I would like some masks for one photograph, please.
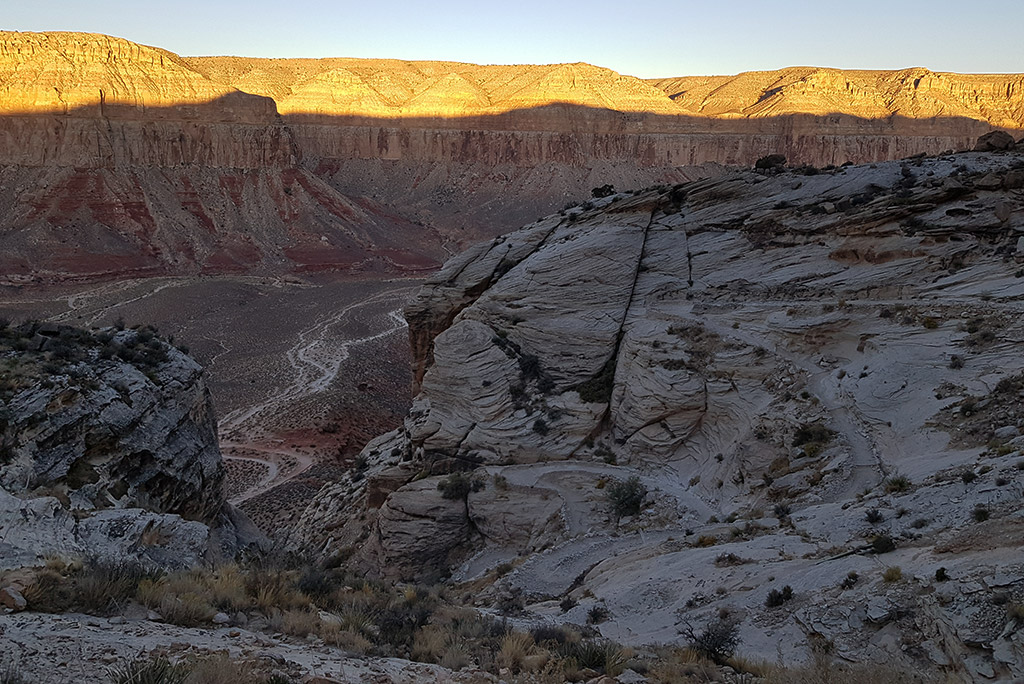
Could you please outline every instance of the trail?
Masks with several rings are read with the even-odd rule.
[[[225,415],[219,424],[219,431],[223,438],[239,442],[241,433],[262,417],[273,414],[303,398],[325,391],[336,380],[343,364],[349,357],[351,348],[382,339],[406,327],[400,310],[412,288],[406,287],[383,292],[361,301],[349,305],[318,320],[315,324],[299,333],[297,342],[286,352],[286,358],[292,370],[290,384],[251,406],[239,408]],[[366,307],[380,306],[389,302],[398,305],[384,314],[373,317],[375,322],[380,321],[379,329],[365,336],[349,339],[331,337],[331,330]]]
[[[93,289],[82,291],[72,294],[67,297],[68,310],[50,317],[51,322],[67,321],[76,314],[81,315],[84,311],[89,317],[84,319],[78,324],[87,327],[92,325],[107,312],[118,308],[156,295],[166,289],[183,286],[190,283],[192,279],[180,278],[172,279],[154,279],[121,281],[104,285]],[[126,292],[141,284],[150,285],[160,283],[150,289],[146,289],[143,293],[128,299],[118,299],[112,303],[102,305],[89,310],[91,300],[106,298],[117,292]]]
[[[309,454],[286,448],[276,448],[244,443],[222,442],[221,447],[223,455],[225,461],[242,461],[260,464],[267,466],[268,472],[260,481],[230,499],[229,503],[237,506],[270,490],[293,479],[307,470],[313,463],[314,459]],[[294,458],[297,462],[295,466],[283,472],[277,459],[272,458],[264,459],[251,456],[240,456],[230,455],[236,450],[242,452],[251,453],[255,452],[285,458]]]

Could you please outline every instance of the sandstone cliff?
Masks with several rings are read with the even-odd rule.
[[[210,396],[197,363],[146,329],[90,332],[49,324],[27,324],[11,327],[0,327],[0,524],[5,568],[31,565],[50,552],[117,557],[143,554],[150,563],[189,567],[206,553],[236,548],[241,537],[251,533],[250,525],[226,505],[223,468]]]
[[[503,563],[515,568],[477,598],[478,605],[524,605],[529,617],[584,622],[591,608],[611,613],[601,633],[636,643],[673,642],[681,631],[725,611],[740,620],[746,650],[770,659],[801,660],[822,637],[846,659],[885,658],[962,677],[1022,676],[1024,656],[1016,619],[992,601],[1024,591],[1024,570],[1019,557],[1022,429],[1018,299],[1024,292],[1024,155],[1018,152],[974,152],[814,172],[737,172],[710,180],[613,195],[546,218],[450,259],[407,310],[420,388],[403,428],[370,443],[362,453],[366,468],[321,491],[296,530],[295,543],[329,552],[351,546],[365,567],[407,578],[446,574],[484,584]],[[790,604],[777,596],[785,584],[796,598]]]
[[[0,45],[0,207],[4,208],[2,273],[12,278],[107,277],[127,270],[139,274],[234,271],[387,270],[431,269],[444,258],[446,245],[462,247],[534,219],[608,182],[620,188],[682,182],[718,172],[718,165],[748,165],[768,153],[782,153],[794,163],[822,165],[881,160],[969,147],[974,138],[992,128],[1024,128],[1021,76],[967,76],[912,69],[895,72],[856,72],[803,68],[720,77],[642,80],[586,64],[487,66],[446,62],[346,59],[182,58],[163,50],[95,34],[1,32]]]

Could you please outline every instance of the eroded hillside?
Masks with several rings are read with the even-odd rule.
[[[1024,158],[1020,152],[975,152],[834,169],[732,173],[716,179],[614,195],[561,212],[462,253],[436,274],[407,311],[420,389],[403,428],[369,443],[351,476],[321,492],[296,531],[295,543],[329,553],[348,548],[366,569],[404,579],[444,576],[475,582],[477,606],[521,613],[523,620],[589,622],[598,611],[603,635],[632,643],[677,642],[686,629],[727,614],[739,622],[745,653],[770,660],[801,661],[822,645],[851,662],[888,660],[922,672],[968,679],[1022,675],[1020,603],[1024,597],[1024,567],[1019,556],[1024,416],[1018,409],[1024,363],[1019,353],[1019,301],[1024,292]]]
[[[2,272],[12,281],[233,272],[262,273],[336,271],[373,273],[433,269],[456,249],[514,228],[606,183],[621,187],[683,182],[718,172],[720,164],[748,166],[767,153],[781,153],[794,162],[822,165],[881,160],[965,148],[990,128],[1024,128],[1021,77],[939,74],[920,69],[891,72],[851,72],[806,68],[718,77],[646,81],[587,64],[488,66],[442,62],[348,59],[183,58],[166,51],[99,34],[2,32],[0,44],[0,207],[4,209]]]

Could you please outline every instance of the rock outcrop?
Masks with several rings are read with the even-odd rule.
[[[637,643],[663,643],[723,610],[739,619],[746,652],[799,661],[821,637],[853,661],[881,651],[904,664],[981,676],[1022,676],[1024,664],[1016,614],[999,604],[1024,592],[1024,566],[1011,548],[1019,542],[1021,432],[1024,422],[1018,399],[1024,368],[1018,347],[1024,202],[1016,189],[1024,160],[1020,152],[969,152],[829,170],[739,172],[712,179],[596,199],[464,252],[434,276],[407,311],[419,391],[403,428],[370,443],[361,456],[368,467],[321,491],[302,519],[293,543],[329,552],[354,547],[356,561],[385,575],[413,578],[452,572],[459,579],[481,579],[504,562],[516,568],[477,598],[480,605],[506,605],[518,596],[534,619],[584,620],[597,604],[615,616],[602,633]],[[799,599],[773,603],[765,594],[784,585]]]
[[[718,173],[721,165],[749,165],[768,153],[781,153],[794,163],[821,165],[882,160],[969,147],[977,136],[994,128],[1017,134],[1024,126],[1020,75],[967,76],[914,69],[891,72],[858,72],[805,68],[724,77],[641,80],[587,64],[484,66],[447,62],[345,59],[184,58],[159,49],[96,34],[0,32],[0,204],[4,217],[0,273],[12,280],[109,277],[118,273],[268,272],[339,270],[400,271],[434,269],[447,253],[445,245],[464,246],[509,230],[606,184],[625,187],[682,182]]]
[[[146,560],[162,566],[189,567],[209,552],[235,549],[245,540],[258,538],[247,521],[225,503],[224,470],[217,442],[215,417],[200,365],[147,329],[90,332],[64,326],[32,323],[0,330],[0,516],[4,568],[29,566],[48,553],[92,555],[116,558],[142,554]]]

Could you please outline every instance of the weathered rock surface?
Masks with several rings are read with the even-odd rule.
[[[141,275],[174,273],[432,269],[455,247],[507,231],[607,183],[622,187],[682,182],[720,172],[719,164],[748,166],[766,153],[781,153],[794,163],[830,164],[873,161],[970,147],[977,136],[994,128],[1017,132],[1023,127],[1020,75],[965,76],[912,69],[893,72],[859,72],[806,68],[718,77],[645,81],[586,64],[487,66],[446,62],[340,59],[183,58],[160,49],[97,34],[0,32],[0,207],[3,213],[0,273],[12,280],[108,277],[128,271]]]
[[[403,428],[367,445],[365,479],[378,484],[372,506],[358,477],[325,488],[304,515],[292,543],[327,551],[355,545],[357,562],[384,574],[411,578],[451,570],[456,579],[479,580],[504,562],[515,568],[478,597],[479,606],[502,605],[506,595],[525,597],[529,619],[584,622],[595,604],[612,612],[601,633],[631,643],[665,643],[725,610],[740,619],[744,652],[789,662],[805,659],[814,639],[825,638],[849,660],[884,657],[908,667],[943,668],[961,678],[1024,676],[1019,614],[1005,607],[1024,599],[1024,567],[1014,549],[1021,539],[1020,395],[1024,374],[1018,301],[1024,292],[1016,246],[1024,229],[1024,199],[1005,186],[1024,164],[1024,154],[1000,151],[914,159],[811,173],[744,172],[652,191],[614,195],[545,219],[462,253],[435,275],[407,311],[417,370],[417,396]],[[461,521],[437,487],[458,470],[469,470]],[[613,510],[609,488],[633,476],[646,491],[633,509]],[[796,599],[767,608],[767,592],[788,584]],[[563,614],[559,598],[579,603]]]
[[[41,374],[9,389],[3,398],[5,455],[0,482],[13,495],[47,491],[66,498],[71,510],[93,510],[111,507],[144,507],[155,511],[183,514],[208,523],[218,517],[224,504],[223,467],[218,447],[212,402],[198,363],[147,330],[108,331],[97,336],[50,324],[12,329],[7,335],[22,335],[19,341],[37,345],[38,352],[5,351],[4,359],[16,367],[10,374]],[[55,361],[64,348],[70,357],[64,365]]]
[[[140,559],[162,567],[191,567],[205,557],[219,557],[261,537],[244,517],[227,505],[223,486],[224,468],[217,442],[215,417],[200,365],[148,329],[89,332],[63,326],[30,323],[0,330],[0,560],[3,569],[34,565],[48,554]]]
[[[497,681],[496,677],[480,671],[453,671],[440,666],[391,658],[353,657],[321,643],[299,643],[279,635],[273,637],[239,628],[199,629],[179,627],[142,620],[108,619],[76,614],[58,615],[20,613],[16,615],[0,615],[0,633],[9,646],[0,656],[0,668],[11,666],[27,680],[41,684],[63,684],[74,681],[103,681],[108,678],[111,665],[127,663],[151,651],[164,654],[175,660],[210,658],[219,654],[240,661],[271,662],[280,673],[293,681],[314,682],[374,682],[382,684],[431,684],[444,681],[471,684]]]

